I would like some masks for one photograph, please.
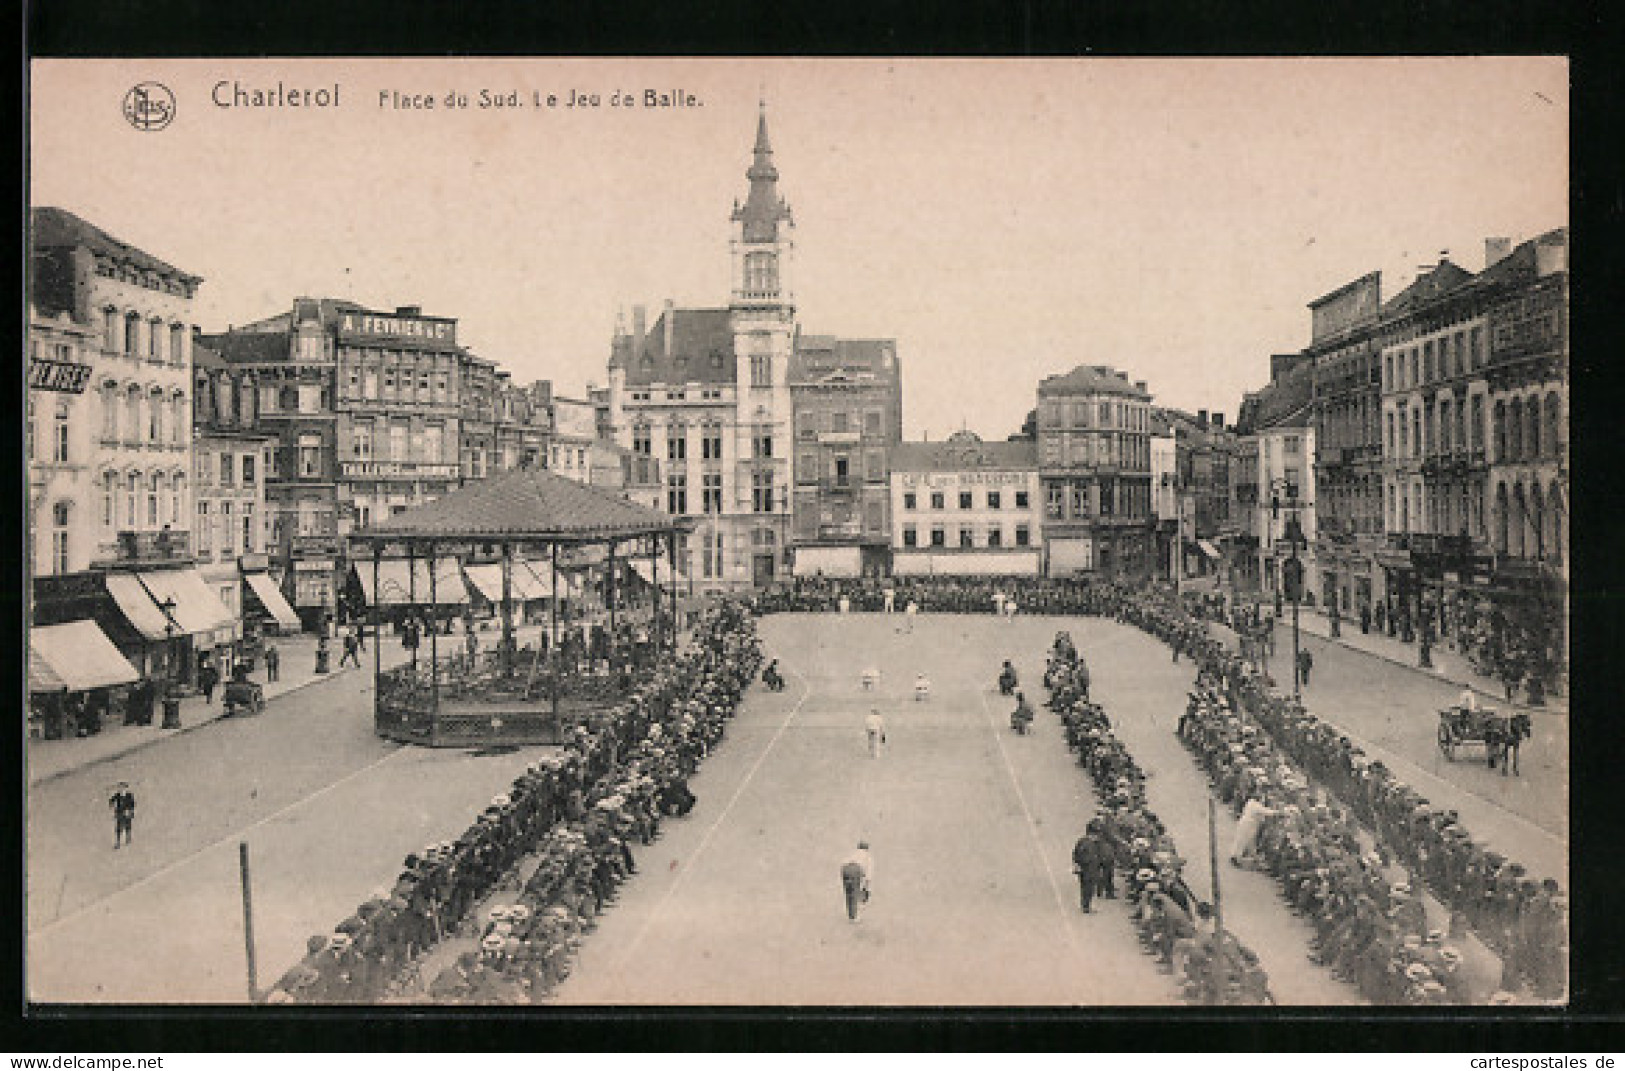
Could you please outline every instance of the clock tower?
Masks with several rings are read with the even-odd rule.
[[[732,212],[730,321],[736,365],[733,457],[739,459],[734,482],[737,508],[747,516],[735,538],[750,546],[748,573],[757,584],[776,574],[788,536],[792,418],[789,372],[796,331],[794,302],[790,281],[793,221],[790,209],[778,190],[764,102],[760,109],[752,162],[746,173],[750,186],[743,205],[736,201]]]

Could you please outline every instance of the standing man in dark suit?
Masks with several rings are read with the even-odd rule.
[[[1073,871],[1078,880],[1081,911],[1085,913],[1092,912],[1092,903],[1099,880],[1099,873],[1101,862],[1099,855],[1099,846],[1092,831],[1087,832],[1078,839],[1072,851]]]

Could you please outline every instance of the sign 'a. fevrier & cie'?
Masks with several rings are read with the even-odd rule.
[[[340,329],[342,333],[353,336],[419,340],[455,344],[456,321],[452,320],[354,311],[346,311],[340,318]]]

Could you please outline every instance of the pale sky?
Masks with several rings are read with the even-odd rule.
[[[1242,393],[1267,380],[1268,356],[1309,342],[1309,301],[1369,271],[1382,270],[1385,300],[1446,251],[1468,271],[1482,270],[1486,235],[1523,240],[1568,222],[1568,66],[1564,59],[1409,60],[342,60],[35,61],[31,85],[32,203],[62,207],[204,280],[195,318],[209,332],[286,311],[297,295],[346,297],[381,310],[409,304],[459,320],[459,340],[524,382],[549,377],[567,395],[602,381],[617,309],[727,304],[731,207],[745,195],[759,99],[765,92],[780,187],[796,215],[794,283],[802,328],[811,333],[896,338],[903,369],[905,434],[940,438],[962,426],[998,439],[1018,428],[1041,378],[1083,363],[1113,365],[1146,382],[1160,404],[1235,414]],[[221,80],[251,89],[340,87],[338,108],[217,108],[210,95]],[[166,84],[178,100],[175,121],[161,132],[137,132],[120,113],[126,90],[148,79]],[[385,90],[433,94],[433,112],[379,107]],[[644,90],[695,94],[697,108],[643,108]],[[597,109],[547,108],[547,94],[599,93]],[[521,94],[519,109],[478,109],[479,89]],[[639,107],[612,107],[616,89],[635,93]],[[445,109],[451,91],[468,95],[468,109]]]

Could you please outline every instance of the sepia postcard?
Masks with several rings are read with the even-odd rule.
[[[1561,57],[753,59],[35,59],[28,70],[27,657],[24,997],[35,1005],[1026,1008],[1564,1009],[1569,1004],[1569,63]]]

